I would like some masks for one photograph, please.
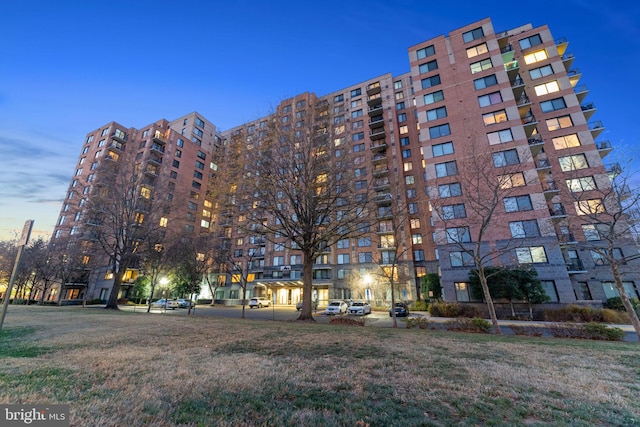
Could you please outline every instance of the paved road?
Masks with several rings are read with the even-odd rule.
[[[257,320],[295,321],[299,315],[294,306],[284,305],[252,309],[245,307],[245,318]],[[227,306],[217,305],[213,307],[206,305],[201,305],[196,307],[192,314],[196,316],[206,316],[226,318],[242,318],[242,306]],[[392,327],[392,321],[387,312],[374,312],[364,317],[366,326],[387,327]],[[514,325],[545,328],[545,322],[515,321],[499,320],[503,334],[514,334],[509,326]],[[631,325],[608,325],[619,328],[625,331],[625,341],[632,342],[638,342],[638,337]],[[166,310],[162,309],[151,309],[152,313],[164,315],[187,315],[187,309]],[[315,320],[320,323],[329,323],[331,316],[324,313],[324,308],[320,307],[314,314]],[[409,317],[429,317],[429,322],[444,323],[452,319],[431,317],[426,313],[421,313],[412,312]],[[146,307],[119,306],[122,310],[141,312],[146,312]],[[398,318],[398,327],[404,328],[403,318]]]

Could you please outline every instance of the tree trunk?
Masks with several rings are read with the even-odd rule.
[[[617,265],[612,264],[612,271],[614,278],[614,282],[617,289],[621,298],[622,303],[625,308],[638,337],[638,342],[640,345],[640,321],[637,314],[634,309],[632,305],[628,296],[625,291],[621,276],[618,270]]]
[[[478,273],[483,293],[487,306],[488,310],[492,323],[495,334],[501,334],[500,326],[499,326],[496,313],[494,304],[488,287],[487,280],[484,274],[484,269],[478,269]]]
[[[395,310],[395,294],[394,289],[395,287],[393,278],[392,277],[390,281],[391,287],[391,310],[393,322],[392,328],[396,328],[398,327],[397,322],[397,318]],[[393,270],[392,273],[393,275]]]
[[[310,253],[304,253],[303,276],[303,304],[299,316],[297,320],[302,321],[315,321],[312,312],[312,289],[313,259]]]

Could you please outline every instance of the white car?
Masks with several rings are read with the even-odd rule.
[[[250,299],[249,304],[248,303],[249,307],[250,308],[258,307],[257,308],[267,307],[271,305],[271,301],[270,300],[263,297],[254,297]]]
[[[325,311],[325,314],[329,315],[346,313],[348,308],[346,302],[342,301],[331,301],[328,305]]]
[[[348,313],[350,314],[359,315],[366,315],[371,313],[371,307],[369,303],[360,301],[355,301],[353,302],[352,302],[348,309]]]
[[[152,303],[151,305],[153,308],[157,308],[174,309],[179,308],[179,304],[177,300],[167,300],[163,298]]]

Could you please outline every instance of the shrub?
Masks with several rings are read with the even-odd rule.
[[[128,299],[126,298],[120,298],[117,300],[117,304],[120,305],[126,305],[128,303]]]
[[[421,329],[427,329],[429,325],[429,321],[428,318],[424,317],[409,317],[407,318],[406,319],[406,325],[407,329],[410,329],[416,327],[416,326]]]
[[[365,322],[365,320],[361,318],[355,318],[339,316],[337,317],[332,317],[330,321],[330,324],[336,324],[352,326],[364,326]]]
[[[627,313],[623,311],[619,311],[612,309],[607,308],[601,310],[602,321],[606,323],[621,324],[626,324],[631,322]]]
[[[484,319],[476,318],[469,319],[467,318],[460,318],[446,322],[445,326],[447,330],[455,331],[474,332],[479,332],[486,333],[490,331],[491,325],[489,322]]]
[[[104,303],[102,299],[98,298],[95,298],[91,300],[87,300],[85,304],[88,305],[97,305],[102,304]]]
[[[602,324],[593,322],[583,325],[585,332],[590,335],[590,339],[598,340],[619,341],[624,338],[625,332],[621,329],[616,327],[612,328]]]
[[[602,317],[598,310],[587,306],[569,305],[555,309],[550,309],[544,310],[544,319],[548,321],[563,322],[569,321],[572,322],[588,322],[597,321],[597,317]]]
[[[428,311],[429,307],[429,305],[427,301],[421,300],[420,301],[416,301],[413,305],[412,309],[416,311]]]
[[[508,325],[515,335],[522,336],[535,336],[539,337],[543,335],[543,328],[532,326],[512,325]]]

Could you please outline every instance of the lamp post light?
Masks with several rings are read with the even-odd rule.
[[[372,285],[373,279],[370,274],[365,274],[363,278],[363,282],[365,286],[365,293],[366,299],[370,304],[370,293],[371,295],[370,288],[371,283]]]

